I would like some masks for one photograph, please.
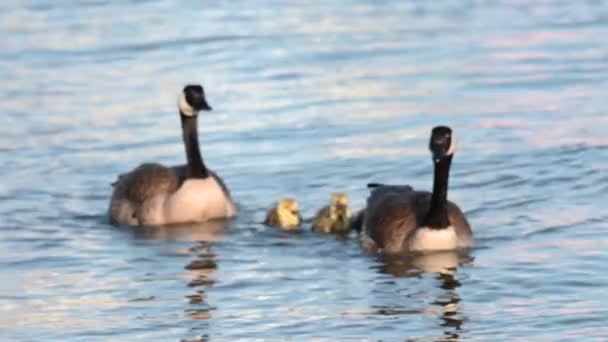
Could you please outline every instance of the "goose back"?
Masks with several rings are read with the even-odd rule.
[[[379,186],[372,189],[367,201],[367,206],[363,218],[363,222],[365,238],[371,239],[371,241],[367,241],[366,245],[391,253],[400,251],[407,236],[417,227],[417,223],[415,207],[415,193],[411,187],[407,186]]]

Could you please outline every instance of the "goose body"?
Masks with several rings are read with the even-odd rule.
[[[416,191],[409,185],[400,186],[377,184],[369,184],[370,192],[366,207],[353,222],[361,226],[363,231],[361,237],[364,248],[370,250],[378,250],[388,253],[431,251],[463,249],[473,246],[473,235],[466,217],[456,204],[447,200],[447,192],[449,169],[455,148],[455,143],[450,129],[443,126],[434,128],[431,139],[431,149],[433,153],[435,166],[433,192]]]
[[[432,194],[430,192],[416,191],[408,186],[398,186],[382,185],[372,190],[367,202],[367,207],[363,213],[362,221],[363,229],[362,237],[366,249],[374,250],[378,249],[388,253],[394,253],[420,251],[451,250],[470,247],[473,241],[470,226],[465,216],[457,205],[448,201],[448,215],[450,224],[440,229],[430,228],[423,223],[429,211]]]
[[[204,165],[198,144],[196,115],[199,110],[210,110],[201,86],[186,86],[179,100],[180,116],[182,120],[182,127],[188,162],[186,165],[170,167],[155,163],[144,163],[133,170],[118,177],[117,181],[113,183],[114,190],[111,198],[109,212],[110,220],[114,223],[130,225],[162,225],[175,223],[196,222],[233,217],[236,213],[236,209],[226,185],[219,176]]]

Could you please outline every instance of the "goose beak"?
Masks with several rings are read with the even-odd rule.
[[[208,104],[206,100],[202,99],[204,100],[202,101],[200,110],[209,111],[213,110],[212,109],[212,107]]]

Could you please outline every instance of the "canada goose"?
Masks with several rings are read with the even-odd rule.
[[[186,85],[179,97],[178,103],[187,161],[186,165],[168,167],[155,163],[144,163],[130,172],[120,175],[113,185],[114,189],[109,208],[110,220],[114,223],[132,225],[162,225],[174,223],[199,222],[215,219],[233,217],[237,212],[226,185],[218,175],[206,167],[200,152],[197,131],[197,117],[200,110],[210,111],[211,109],[206,100],[203,88],[199,85]]]
[[[299,213],[299,206],[297,201],[292,198],[283,198],[278,201],[276,205],[268,211],[264,224],[288,230],[296,230],[301,226],[302,219]]]
[[[374,249],[389,253],[417,251],[450,250],[470,247],[473,243],[473,236],[467,219],[457,205],[447,200],[449,170],[456,147],[455,139],[451,129],[445,126],[439,126],[432,129],[429,147],[432,153],[434,168],[434,177],[433,192],[414,191],[410,186],[393,186],[374,183],[368,185],[371,191],[367,201],[367,206],[361,217],[363,228],[362,241],[364,249]]]
[[[348,196],[344,193],[333,193],[331,196],[329,205],[324,207],[318,211],[313,221],[312,230],[319,233],[339,233],[344,234],[350,232],[350,212],[348,206]]]

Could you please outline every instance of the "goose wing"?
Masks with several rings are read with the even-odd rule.
[[[172,169],[156,163],[147,163],[141,165],[128,174],[121,177],[118,183],[115,187],[117,190],[120,188],[124,189],[125,195],[128,199],[136,203],[140,203],[153,196],[159,194],[169,194],[175,192],[179,186],[180,182],[176,174]]]
[[[110,205],[110,218],[113,223],[135,225],[139,224],[139,220],[137,216],[137,212],[146,200],[160,194],[170,194],[174,192],[178,189],[180,183],[177,175],[172,169],[156,163],[146,163],[139,166],[130,172],[119,175],[117,179],[113,184],[114,189]]]
[[[222,178],[215,172],[211,170],[209,170],[209,174],[215,179],[220,186],[222,190],[222,191],[226,197],[226,198],[231,199],[231,195],[229,190]]]
[[[374,241],[377,246],[386,252],[398,252],[402,250],[403,244],[407,237],[417,226],[416,199],[416,194],[412,187],[406,185],[404,186],[374,184],[370,187],[371,191],[367,201],[367,206],[363,215],[363,225],[365,229],[365,233]]]

